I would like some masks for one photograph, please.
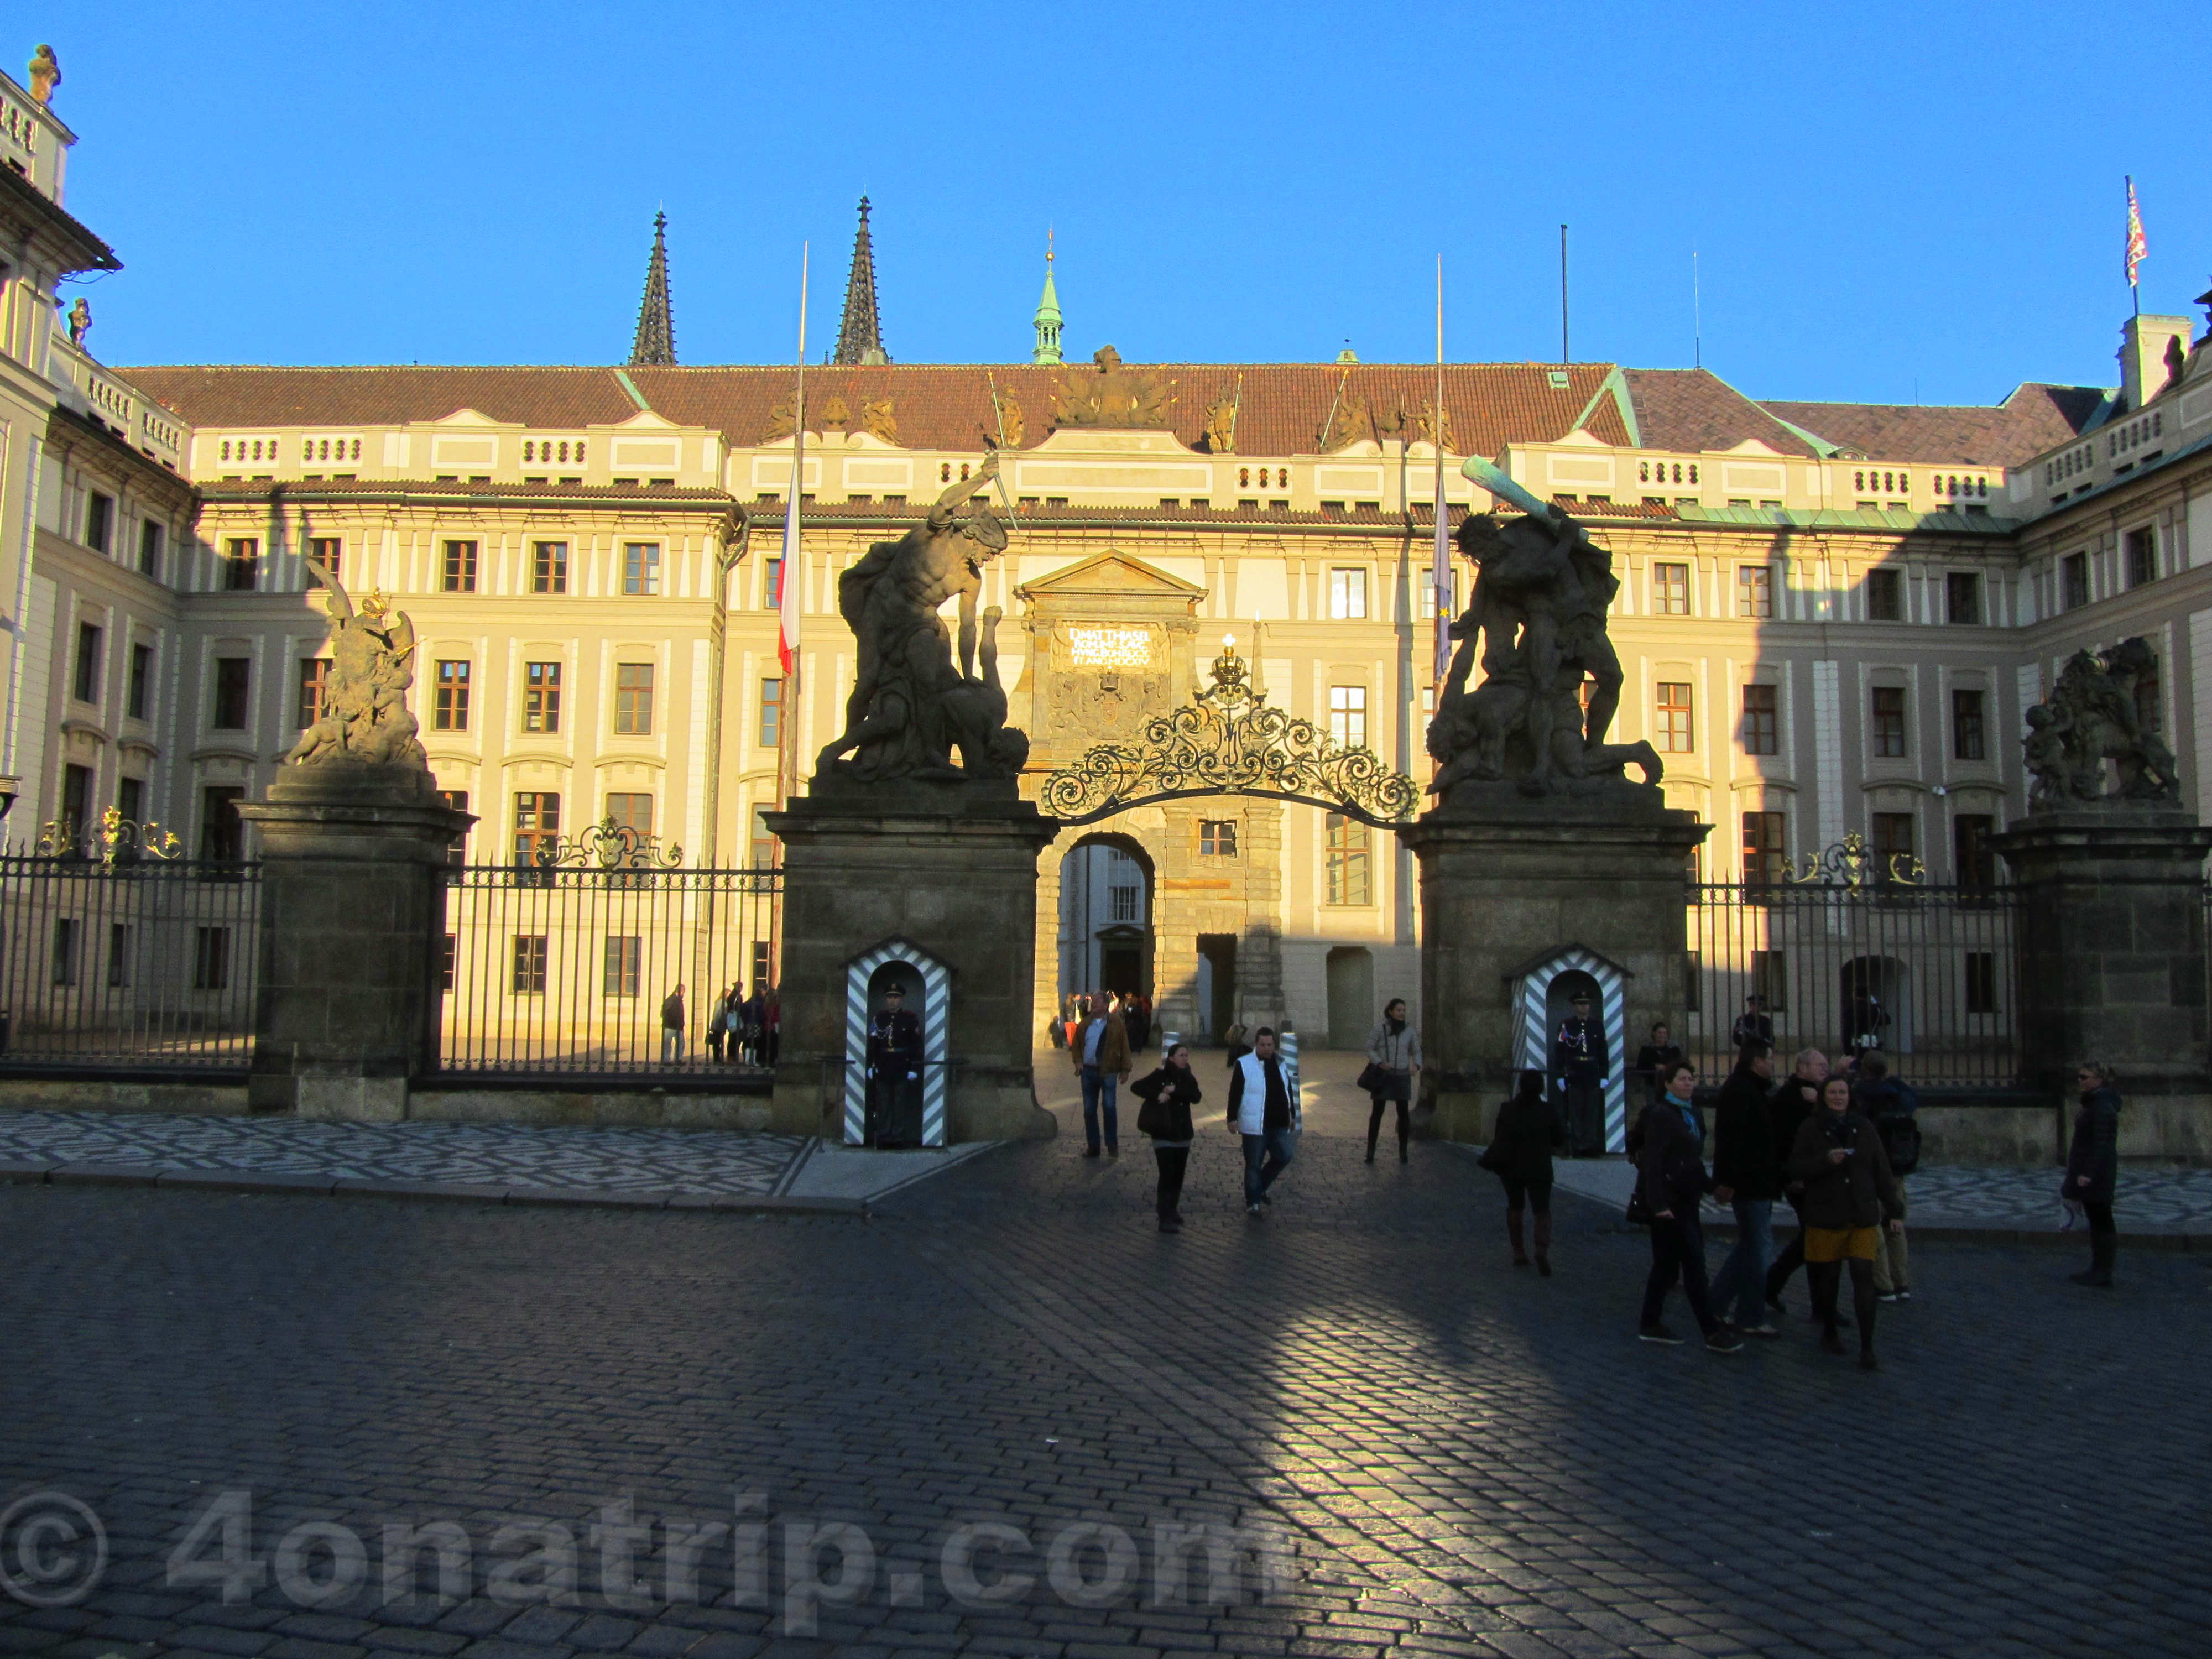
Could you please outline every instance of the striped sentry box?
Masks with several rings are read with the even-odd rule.
[[[1607,1149],[1614,1152],[1626,1150],[1625,976],[1616,965],[1583,946],[1568,946],[1521,976],[1516,991],[1519,1000],[1513,1063],[1515,1070],[1533,1069],[1550,1073],[1552,1033],[1547,1012],[1551,984],[1560,973],[1578,970],[1589,974],[1598,985],[1607,1052],[1607,1071],[1604,1095]]]
[[[866,1077],[869,987],[877,970],[896,962],[909,969],[920,981],[922,995],[924,1053],[922,1145],[939,1147],[945,1144],[946,1048],[949,1028],[949,973],[945,965],[907,941],[891,940],[854,959],[848,967],[843,1139],[847,1146],[862,1145],[866,1133]]]

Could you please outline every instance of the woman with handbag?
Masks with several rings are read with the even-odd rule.
[[[1534,1214],[1534,1263],[1542,1276],[1551,1275],[1548,1250],[1551,1236],[1550,1196],[1553,1180],[1553,1153],[1566,1148],[1565,1123],[1547,1100],[1544,1073],[1526,1069],[1519,1074],[1516,1093],[1499,1106],[1492,1138],[1478,1163],[1499,1176],[1506,1192],[1509,1234],[1515,1267],[1528,1267],[1531,1260],[1524,1246],[1523,1208],[1533,1208]]]
[[[1190,1108],[1202,1098],[1199,1081],[1190,1067],[1188,1046],[1177,1042],[1158,1070],[1131,1085],[1131,1091],[1143,1102],[1137,1121],[1138,1130],[1152,1139],[1159,1171],[1157,1205],[1159,1231],[1170,1233],[1181,1231],[1179,1201],[1194,1133]]]
[[[1368,1127],[1365,1163],[1373,1164],[1386,1102],[1395,1103],[1401,1164],[1407,1162],[1410,1132],[1409,1115],[1413,1073],[1421,1068],[1422,1054],[1419,1035],[1407,1023],[1406,1001],[1395,998],[1385,1008],[1382,1019],[1372,1029],[1366,1047],[1367,1063],[1358,1080],[1358,1086],[1370,1095],[1372,1107]]]

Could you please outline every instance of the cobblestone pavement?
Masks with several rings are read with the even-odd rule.
[[[1786,1338],[1730,1358],[1634,1341],[1635,1298],[1649,1252],[1601,1207],[1563,1196],[1555,1278],[1507,1266],[1497,1187],[1448,1148],[1364,1166],[1357,1141],[1310,1135],[1265,1221],[1241,1213],[1235,1144],[1210,1124],[1194,1152],[1182,1235],[1152,1227],[1150,1155],[1085,1161],[1078,1137],[999,1149],[894,1195],[878,1220],[387,1204],[111,1188],[0,1188],[0,1571],[43,1595],[85,1559],[58,1523],[25,1539],[37,1493],[67,1493],[105,1522],[111,1559],[82,1605],[0,1607],[0,1653],[229,1655],[243,1659],[557,1659],[617,1650],[649,1659],[892,1653],[1595,1656],[2198,1655],[2212,1620],[2203,1355],[2212,1342],[2212,1278],[2197,1258],[2123,1254],[2117,1291],[2078,1291],[2050,1252],[1928,1243],[1915,1254],[1917,1301],[1882,1316],[1886,1370],[1871,1376],[1817,1353],[1796,1287]],[[1258,1573],[1162,1583],[1163,1528],[1212,1523],[1291,1540],[1294,1574],[1272,1593]],[[402,1595],[404,1555],[384,1529],[440,1523],[466,1595]],[[807,1528],[850,1522],[852,1606],[806,1590],[844,1570]],[[173,1553],[220,1578],[224,1513],[233,1514],[237,1599],[167,1571]],[[752,1545],[684,1527],[767,1522],[765,1595],[749,1595]],[[969,1524],[1004,1523],[967,1577]]]

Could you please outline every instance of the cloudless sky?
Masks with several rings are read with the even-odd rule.
[[[628,356],[655,209],[667,210],[678,355],[684,362],[787,361],[793,351],[801,242],[812,241],[811,357],[834,342],[859,195],[872,197],[884,337],[895,362],[1026,360],[1050,224],[1071,358],[1110,341],[1130,360],[1324,360],[1349,341],[1366,362],[1431,356],[1435,258],[1444,258],[1447,352],[1455,360],[1558,359],[1558,225],[1570,222],[1574,356],[1663,368],[1692,361],[1692,250],[1700,255],[1704,362],[1755,397],[1992,402],[2023,379],[2108,384],[2124,315],[2123,174],[2135,173],[2149,234],[2143,308],[2182,313],[2212,279],[2212,204],[2193,70],[2203,46],[2201,3],[1809,5],[961,4],[601,3],[135,0],[15,13],[15,64],[49,40],[65,75],[54,108],[76,131],[68,205],[118,251],[126,269],[90,285],[95,352],[108,362],[617,362]]]

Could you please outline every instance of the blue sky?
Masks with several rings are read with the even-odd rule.
[[[786,361],[793,350],[800,244],[813,243],[812,356],[834,338],[859,194],[873,198],[885,342],[899,362],[1026,358],[1048,224],[1055,228],[1070,355],[1110,342],[1131,360],[1321,360],[1350,342],[1367,362],[1429,358],[1435,258],[1444,257],[1448,352],[1456,360],[1558,357],[1558,225],[1571,223],[1573,355],[1659,367],[1692,360],[1692,252],[1700,256],[1704,362],[1758,397],[1990,402],[2024,378],[2107,383],[2129,295],[2120,274],[2124,173],[2135,173],[2149,231],[2144,309],[2179,313],[2212,281],[2212,198],[2187,77],[2202,46],[2202,9],[2146,0],[2118,14],[2075,4],[1802,6],[963,5],[518,4],[173,3],[72,5],[22,23],[15,62],[48,39],[64,69],[55,108],[76,131],[69,205],[117,248],[127,268],[91,286],[96,353],[110,362],[609,362],[627,356],[654,210],[669,212],[678,354],[686,362]]]

